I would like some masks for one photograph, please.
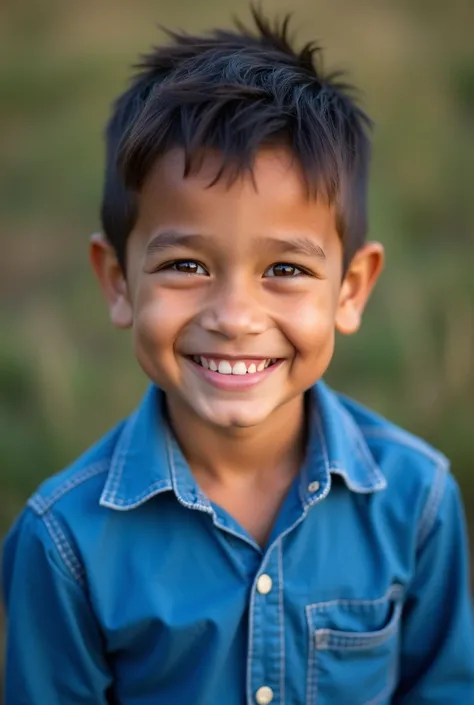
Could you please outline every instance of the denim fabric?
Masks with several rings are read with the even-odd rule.
[[[264,551],[236,521],[202,493],[163,417],[164,394],[152,385],[138,410],[69,468],[45,482],[33,496],[6,538],[3,556],[3,588],[8,617],[5,705],[218,705],[268,704],[281,705],[441,705],[474,703],[474,634],[468,579],[466,535],[459,493],[445,457],[418,439],[331,390],[321,381],[308,394],[310,432],[305,462],[284,503]]]

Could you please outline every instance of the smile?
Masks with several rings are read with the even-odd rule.
[[[236,359],[222,358],[211,355],[191,355],[186,358],[194,371],[203,381],[222,391],[244,391],[252,389],[274,373],[286,361],[281,358],[246,358]]]
[[[241,376],[249,374],[252,375],[261,372],[276,363],[278,359],[272,358],[250,359],[234,360],[224,359],[217,357],[210,357],[193,355],[191,360],[207,370],[223,375],[237,375]]]

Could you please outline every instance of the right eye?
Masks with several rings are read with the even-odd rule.
[[[198,275],[200,276],[208,274],[202,265],[197,262],[193,260],[176,260],[163,267],[162,269],[169,269],[177,271],[177,272],[189,275]]]

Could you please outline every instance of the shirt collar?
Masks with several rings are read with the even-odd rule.
[[[156,386],[150,385],[139,407],[125,422],[111,457],[108,475],[100,500],[101,505],[120,510],[131,509],[138,506],[158,493],[172,489],[167,450],[166,435],[164,431],[162,401],[162,393]]]
[[[302,499],[305,504],[313,503],[329,492],[333,475],[337,475],[342,478],[348,489],[356,493],[372,493],[386,488],[386,480],[375,460],[359,427],[338,397],[321,379],[308,391],[309,411],[309,424],[308,445],[305,462],[302,469],[300,491]]]
[[[133,509],[161,492],[173,490],[181,503],[192,508],[212,512],[211,503],[198,487],[164,417],[164,396],[161,390],[151,384],[139,407],[125,422],[111,458],[109,472],[100,500],[100,505],[119,510]],[[320,381],[308,392],[309,408],[309,437],[306,459],[301,472],[300,496],[303,504],[310,505],[329,492],[332,474],[341,476],[349,490],[358,493],[369,493],[386,488],[386,481],[375,461],[359,428],[333,391]]]

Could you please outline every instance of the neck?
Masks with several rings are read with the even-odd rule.
[[[167,398],[167,407],[170,423],[183,453],[195,475],[204,475],[211,480],[223,483],[233,479],[260,480],[278,470],[294,474],[302,462],[305,438],[304,409],[304,397],[294,399],[278,409],[262,424],[256,427],[224,429],[206,423],[178,400]]]

